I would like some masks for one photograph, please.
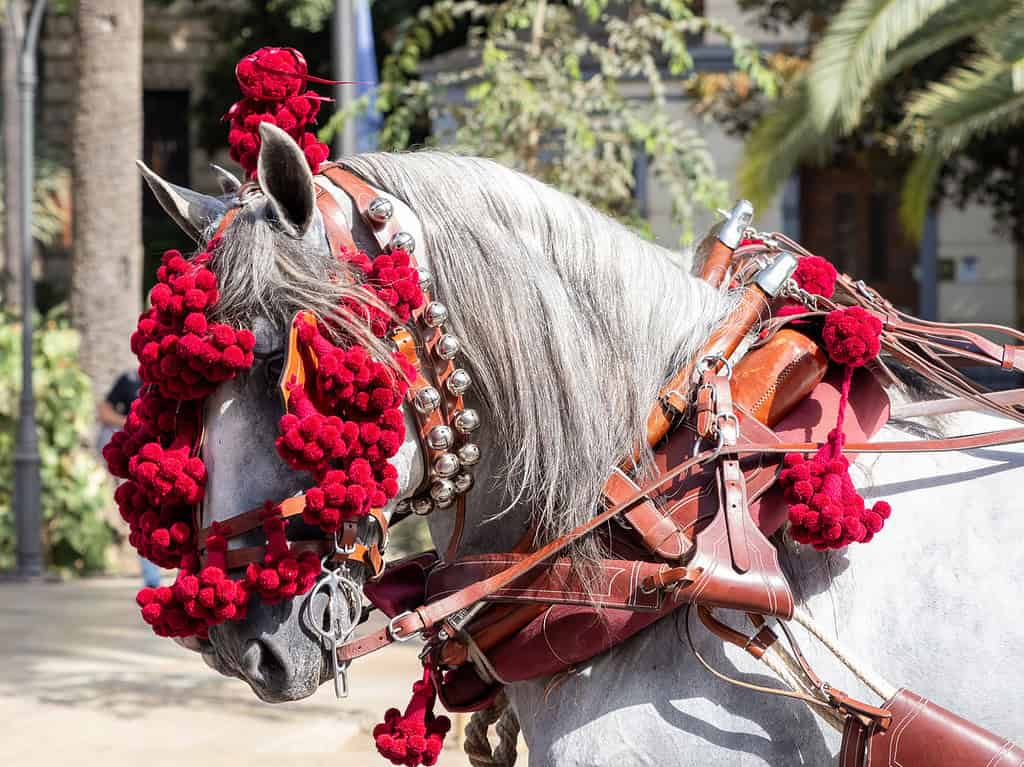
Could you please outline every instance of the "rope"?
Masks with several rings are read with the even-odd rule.
[[[514,709],[509,705],[505,692],[501,691],[490,706],[473,714],[465,730],[464,748],[472,767],[514,767],[517,756],[517,745],[520,728]],[[491,725],[495,725],[495,730],[498,736],[498,745],[493,750],[487,734]]]
[[[883,678],[873,669],[859,658],[852,655],[848,649],[842,647],[822,629],[818,625],[807,612],[798,607],[794,612],[793,619],[815,637],[847,668],[864,684],[884,700],[888,700],[896,694],[897,688]]]

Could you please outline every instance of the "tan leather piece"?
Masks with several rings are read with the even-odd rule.
[[[673,561],[681,558],[691,550],[691,542],[678,527],[674,521],[665,514],[649,499],[645,499],[623,513],[625,518],[651,552],[668,560]],[[637,491],[638,487],[623,471],[616,469],[609,476],[603,489],[604,496],[609,503],[614,505]]]
[[[665,564],[632,560],[601,560],[592,574],[593,582],[583,583],[570,559],[561,558],[537,566],[519,578],[488,594],[484,599],[494,602],[526,602],[548,604],[588,605],[635,610],[658,610],[664,602],[663,595],[659,590],[645,591],[640,587],[646,578],[654,579],[658,572],[670,569]],[[428,600],[442,599],[467,586],[486,579],[522,561],[524,555],[502,554],[480,554],[461,558],[455,562],[438,566],[428,574],[426,593]]]
[[[853,716],[848,720],[840,754],[840,767],[1022,767],[1024,763],[1024,750],[1004,738],[995,735],[961,718],[931,701],[905,689],[901,689],[884,706],[892,712],[892,723],[883,730],[875,726],[866,726]]]
[[[716,238],[711,246],[701,271],[701,278],[714,287],[720,287],[730,267],[733,251]]]
[[[219,523],[221,529],[227,538],[233,538],[260,527],[262,523],[262,514],[265,506],[261,505]],[[283,517],[287,518],[301,514],[305,507],[305,495],[301,494],[285,499],[278,504]],[[212,528],[208,527],[199,531],[198,538],[198,547],[204,548]]]
[[[319,185],[315,185],[316,193],[316,205],[321,214],[326,236],[332,253],[338,255],[346,251],[355,252],[357,248],[349,228],[348,221],[337,201],[329,191]]]
[[[348,561],[355,562],[368,566],[370,577],[377,577],[384,569],[383,557],[377,545],[368,546],[356,542],[350,552],[337,552],[330,561],[337,563]],[[251,563],[262,564],[266,546],[256,546],[229,550],[226,554],[228,570],[241,568]],[[289,550],[294,556],[307,551],[312,551],[323,558],[331,549],[332,542],[326,539],[319,539],[311,541],[289,541]],[[201,559],[205,565],[205,554]]]
[[[733,400],[744,407],[759,421],[773,427],[806,398],[824,378],[828,368],[828,356],[814,341],[802,333],[784,327],[761,346],[751,351],[735,366],[731,380]]]

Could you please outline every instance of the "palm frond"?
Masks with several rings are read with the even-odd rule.
[[[749,199],[758,207],[767,205],[801,162],[817,154],[822,155],[833,137],[831,132],[820,132],[808,112],[808,90],[805,83],[800,83],[793,92],[782,99],[756,123],[746,140],[737,178],[740,195]]]
[[[944,80],[932,84],[912,98],[907,107],[909,121],[919,122],[932,139],[934,149],[946,157],[972,139],[1009,126],[1024,119],[1024,93],[1015,90],[1012,75],[1013,63],[988,55],[982,55],[968,64],[953,71]]]
[[[915,241],[920,239],[935,186],[946,158],[939,151],[929,150],[917,156],[911,166],[904,181],[900,205],[900,218],[904,229]]]
[[[887,55],[916,32],[933,17],[954,4],[958,0],[847,0],[815,49],[810,73],[812,118],[820,131],[824,131],[835,120],[842,131],[847,133],[857,126],[866,98],[877,84],[885,66]]]
[[[1024,0],[1015,0],[1005,17],[996,20],[982,33],[978,37],[978,41],[982,48],[994,56],[1010,61],[1015,61],[1024,56]]]
[[[951,5],[931,18],[889,54],[877,78],[877,83],[883,83],[903,72],[935,53],[959,41],[974,37],[980,38],[993,29],[1004,29],[1018,21],[1017,16],[1024,7],[1024,0],[976,0],[969,3],[961,2]]]

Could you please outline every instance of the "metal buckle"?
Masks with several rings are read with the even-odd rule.
[[[342,546],[338,538],[338,533],[341,528],[340,528],[334,532],[334,552],[331,553],[331,556],[338,554],[348,555],[354,553],[357,545],[355,541],[349,546],[345,547]]]
[[[418,630],[404,636],[396,632],[396,622],[405,617],[413,615],[412,611],[406,611],[396,615],[388,621],[386,630],[388,636],[392,641],[401,642],[406,642],[419,636],[423,630]]]

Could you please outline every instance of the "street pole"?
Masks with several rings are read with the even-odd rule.
[[[350,83],[356,81],[356,71],[355,6],[353,0],[335,0],[335,10],[332,23],[332,75],[335,80]],[[336,134],[334,145],[335,156],[343,157],[356,154],[356,139],[355,122],[351,117],[345,121]],[[339,110],[347,109],[354,100],[355,91],[352,85],[336,85],[334,89],[335,102]]]
[[[20,51],[19,83],[21,122],[21,176],[20,180],[21,260],[22,383],[19,404],[19,415],[14,455],[15,480],[14,495],[14,509],[16,520],[16,567],[19,576],[32,578],[41,576],[43,567],[40,462],[36,425],[32,362],[33,322],[35,303],[32,264],[33,258],[32,214],[34,171],[34,103],[37,81],[36,54],[40,29],[47,0],[35,0]]]

